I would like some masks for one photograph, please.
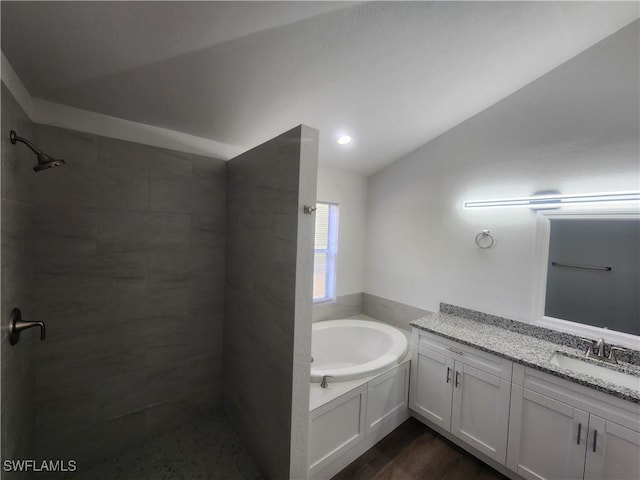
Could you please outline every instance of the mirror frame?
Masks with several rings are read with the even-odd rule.
[[[561,319],[544,315],[545,309],[547,273],[551,219],[576,219],[617,220],[631,220],[640,221],[640,211],[636,208],[631,208],[611,210],[580,209],[538,210],[536,221],[536,236],[534,262],[533,270],[534,274],[532,313],[533,324],[538,326],[572,334],[581,337],[594,339],[603,338],[608,343],[640,350],[640,336],[630,334]]]

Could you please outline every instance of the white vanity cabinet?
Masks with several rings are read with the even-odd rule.
[[[640,479],[640,432],[636,424],[634,430],[590,413],[589,422],[589,436],[587,440],[587,451],[584,478],[588,480],[595,479]]]
[[[414,328],[414,347],[412,364],[409,408],[420,416],[449,432],[495,461],[504,465],[506,456],[512,362],[476,349],[428,333]]]
[[[640,478],[640,406],[521,365],[514,365],[507,463],[508,468],[529,479],[595,479],[636,480]]]

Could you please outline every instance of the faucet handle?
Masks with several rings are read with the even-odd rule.
[[[16,345],[20,338],[21,331],[35,327],[40,327],[40,337],[41,341],[45,340],[46,333],[44,321],[32,321],[28,322],[22,320],[21,311],[17,308],[13,308],[10,315],[9,336],[8,334],[10,345]]]
[[[626,349],[619,347],[612,346],[609,353],[608,360],[613,363],[617,364],[618,362],[617,358],[616,357],[616,352],[626,352]]]
[[[585,353],[586,356],[590,356],[594,355],[594,351],[593,349],[595,344],[595,340],[586,338],[582,338],[580,339],[588,343],[588,347],[586,352]]]

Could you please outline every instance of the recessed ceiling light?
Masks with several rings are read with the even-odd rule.
[[[344,135],[339,137],[337,142],[341,145],[345,145],[351,142],[352,138],[348,135]]]

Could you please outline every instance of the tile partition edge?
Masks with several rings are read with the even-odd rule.
[[[453,315],[462,318],[475,321],[479,323],[496,326],[510,331],[526,335],[560,345],[586,351],[588,343],[580,337],[571,334],[550,329],[474,310],[445,303],[440,303],[440,312]],[[640,366],[640,351],[630,349],[625,346],[625,351],[618,354],[618,358],[624,362]]]

